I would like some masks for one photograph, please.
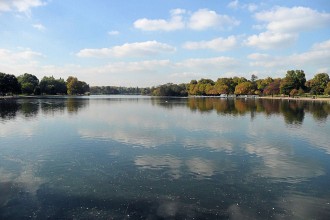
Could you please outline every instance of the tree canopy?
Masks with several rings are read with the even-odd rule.
[[[67,92],[69,95],[73,95],[84,94],[90,90],[89,86],[86,82],[82,81],[79,81],[76,77],[70,76],[69,76],[66,82],[67,84]]]
[[[10,94],[16,94],[20,93],[21,90],[20,85],[17,79],[14,75],[2,73],[0,71],[0,95],[5,95],[9,93]]]
[[[46,76],[42,78],[42,79],[40,82],[40,89],[42,94],[48,94],[52,95],[61,94],[67,94],[67,90],[66,83],[64,80],[65,79],[56,79],[52,76],[48,77]]]
[[[39,79],[34,75],[27,73],[24,74],[19,76],[18,75],[17,79],[20,84],[21,88],[21,92],[24,94],[40,94],[39,81]]]

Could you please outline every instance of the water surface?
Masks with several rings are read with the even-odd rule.
[[[184,219],[330,219],[330,105],[326,103],[297,101],[202,98],[155,98],[136,96],[93,96],[74,98],[24,99],[0,102],[0,219]]]

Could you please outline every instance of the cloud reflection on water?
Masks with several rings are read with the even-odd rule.
[[[26,105],[24,111],[14,108],[15,113],[2,112],[0,132],[2,153],[0,171],[0,186],[1,191],[0,206],[6,206],[9,200],[21,190],[35,198],[36,193],[40,198],[48,196],[54,200],[52,205],[56,204],[55,194],[74,203],[75,199],[87,201],[93,199],[108,202],[112,205],[129,200],[149,205],[159,217],[171,218],[183,213],[184,216],[195,216],[195,212],[216,214],[215,205],[220,205],[225,217],[239,218],[246,215],[258,218],[258,214],[248,208],[257,209],[261,205],[266,213],[269,205],[297,214],[287,215],[295,217],[307,216],[312,218],[318,215],[315,210],[320,210],[327,214],[327,207],[321,204],[329,202],[321,196],[317,199],[308,188],[298,188],[315,182],[329,173],[325,157],[330,154],[329,142],[328,106],[317,104],[311,106],[300,103],[289,103],[248,100],[233,101],[210,99],[189,101],[188,98],[173,103],[160,100],[161,105],[156,102],[129,100],[92,100],[71,108],[68,103],[46,102],[38,105],[39,109]],[[98,212],[108,214],[110,210],[95,209],[87,211],[74,206],[68,213],[95,216]],[[299,190],[305,191],[306,195],[296,195],[290,190],[293,185]],[[211,188],[202,190],[188,191],[199,185]],[[281,219],[280,211],[272,210],[268,212]],[[209,199],[220,203],[212,203],[209,208],[206,204],[210,195],[215,196]],[[174,183],[188,183],[182,191]],[[202,205],[196,200],[197,196],[204,196]],[[40,162],[37,155],[46,158],[48,162]],[[127,206],[116,205],[121,209],[126,210]],[[316,154],[322,154],[321,162]],[[23,144],[12,144],[23,140]],[[237,206],[239,201],[246,204]],[[224,205],[219,200],[227,200]],[[301,200],[310,199],[310,203]],[[40,177],[40,169],[44,170]],[[275,191],[269,193],[268,188]],[[255,195],[259,200],[253,200]]]

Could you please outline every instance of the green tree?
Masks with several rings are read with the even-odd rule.
[[[289,70],[286,75],[284,79],[281,81],[280,90],[282,94],[284,94],[288,95],[293,89],[297,89],[298,90],[301,88],[305,90],[306,89],[305,86],[306,81],[305,74],[303,70]]]
[[[41,93],[46,94],[52,95],[61,94],[66,94],[67,90],[65,81],[63,80],[65,79],[56,79],[52,76],[50,77],[46,77],[45,75],[40,82],[40,89]]]
[[[166,83],[168,84],[161,85],[156,88],[152,88],[152,95],[157,96],[187,96],[188,94],[186,90],[186,86],[185,84],[181,84],[179,85],[171,83]]]
[[[314,95],[318,95],[323,94],[325,89],[326,89],[328,82],[330,81],[329,76],[327,73],[319,73],[315,75],[314,78],[306,82],[306,85],[310,91],[310,93]]]
[[[5,95],[10,93],[12,94],[16,94],[20,93],[20,85],[17,79],[14,75],[2,73],[0,71],[0,95]]]
[[[17,79],[20,84],[21,88],[21,92],[24,94],[39,94],[40,89],[39,88],[39,79],[34,75],[27,73],[24,74],[19,76],[18,75]]]

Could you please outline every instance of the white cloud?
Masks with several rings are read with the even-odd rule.
[[[246,4],[241,4],[238,0],[234,0],[230,2],[229,2],[227,6],[228,8],[235,9],[246,9],[251,12],[255,11],[257,10],[259,6],[256,4],[252,3]]]
[[[330,13],[322,13],[312,9],[304,7],[295,7],[291,8],[283,7],[277,7],[272,10],[260,12],[255,14],[256,19],[263,22],[267,22],[267,30],[278,33],[293,33],[313,30],[313,29],[330,26]]]
[[[259,6],[253,3],[248,4],[246,5],[247,9],[251,12],[256,11],[259,7]]]
[[[145,31],[155,31],[159,30],[166,31],[171,31],[176,30],[183,29],[185,25],[183,21],[183,17],[182,16],[185,12],[185,10],[181,9],[174,9],[170,12],[172,17],[168,20],[160,19],[149,19],[145,18],[139,19],[134,22],[134,27]]]
[[[217,28],[224,29],[239,25],[239,21],[227,15],[218,14],[214,11],[206,9],[201,9],[191,14],[190,18],[184,18],[184,14],[185,15],[189,14],[183,9],[174,9],[170,11],[171,16],[169,20],[161,19],[149,19],[145,18],[139,19],[134,22],[134,27],[146,31],[156,31],[160,30],[165,31],[171,31],[178,30],[186,28],[190,28],[190,29],[199,31],[200,30],[204,30],[210,28]],[[189,20],[186,24],[185,20]]]
[[[166,67],[170,65],[170,61],[168,60],[144,60],[146,61],[128,62],[113,62],[103,66],[99,67],[97,67],[89,68],[89,71],[97,73],[139,73],[152,71],[153,72],[157,72],[157,69]]]
[[[181,62],[179,62],[175,65],[178,67],[183,67],[191,69],[202,70],[203,70],[203,72],[207,69],[214,68],[216,69],[217,68],[232,67],[238,64],[238,62],[235,58],[220,56],[222,57],[204,58],[197,58],[187,59]]]
[[[108,34],[109,35],[111,36],[118,35],[121,33],[119,31],[113,30],[114,31],[109,31]]]
[[[186,42],[183,46],[183,48],[191,50],[202,49],[209,49],[217,51],[225,51],[229,50],[233,48],[237,45],[237,38],[234,36],[230,36],[227,38],[218,38],[208,41],[190,42]]]
[[[193,13],[190,18],[188,25],[188,27],[194,30],[204,30],[210,28],[219,28],[224,29],[228,27],[231,27],[239,25],[240,23],[239,21],[227,15],[224,15],[218,14],[214,11],[206,9],[199,9],[199,10]]]
[[[32,25],[35,29],[42,31],[46,29],[42,24],[36,24]]]
[[[228,7],[233,9],[237,9],[239,6],[239,1],[238,0],[234,0],[230,2],[229,2],[227,6]]]
[[[245,42],[246,45],[259,48],[262,49],[269,49],[284,48],[294,43],[298,37],[298,35],[297,34],[287,33],[280,33],[272,32],[266,31],[268,32],[263,32],[257,35],[255,35],[249,36]]]
[[[312,47],[312,50],[316,51],[319,50],[330,50],[330,40],[328,40],[326,41],[314,44]]]
[[[1,0],[0,3],[0,12],[3,11],[16,11],[29,14],[31,10],[31,8],[36,7],[42,6],[46,4],[47,3],[41,0]]]
[[[8,62],[13,63],[17,61],[29,60],[33,60],[35,58],[43,57],[43,55],[41,53],[33,51],[29,49],[25,49],[21,51],[16,52],[10,51],[12,50],[0,49],[0,60],[3,64],[4,63]]]
[[[258,21],[266,23],[261,25],[254,25],[254,27],[265,27],[267,31],[255,35],[249,36],[245,42],[246,45],[254,47],[261,49],[267,49],[284,48],[289,46],[293,44],[298,38],[300,33],[316,29],[330,26],[330,13],[322,13],[312,9],[304,7],[294,7],[290,8],[284,7],[277,7],[269,11],[259,12],[255,14],[255,17]]]
[[[40,68],[40,61],[45,57],[42,53],[34,51],[30,49],[23,48],[19,50],[15,51],[0,48],[0,68],[1,72],[4,72],[10,74],[15,74],[19,75],[25,72],[29,72],[33,73],[34,71],[35,70]]]
[[[116,46],[111,48],[91,49],[83,49],[79,51],[76,55],[79,57],[137,57],[154,56],[162,53],[175,52],[176,48],[164,43],[162,43],[155,41],[147,41],[145,42],[127,43],[120,46]]]
[[[251,60],[250,66],[256,67],[271,68],[285,68],[289,69],[296,68],[307,70],[312,68],[313,71],[316,71],[318,69],[329,69],[330,67],[329,63],[330,57],[330,40],[325,41],[316,44],[308,51],[298,54],[294,54],[287,56],[272,56],[268,54],[261,53],[257,53],[251,54],[247,57]]]

